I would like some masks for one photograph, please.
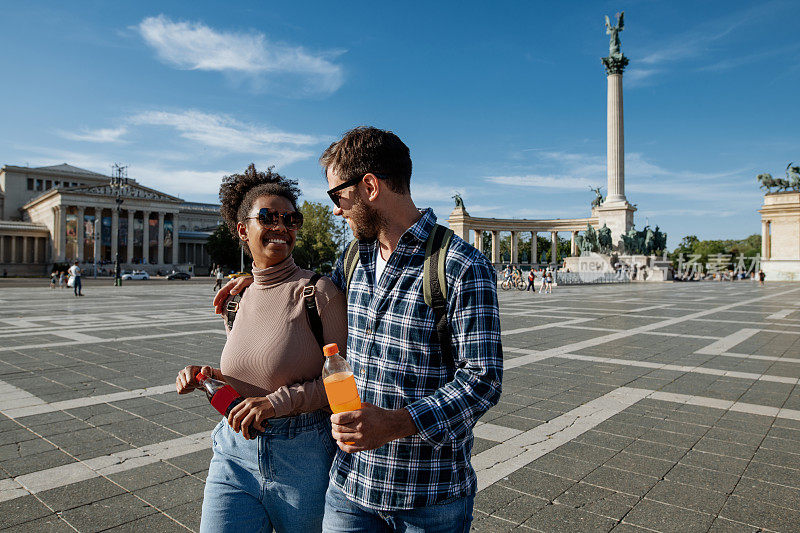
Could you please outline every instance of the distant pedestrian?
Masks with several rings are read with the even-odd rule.
[[[528,275],[528,281],[526,289],[526,292],[530,290],[531,290],[535,295],[536,291],[534,284],[535,278],[535,273],[532,267]]]
[[[58,282],[58,274],[59,273],[54,270],[50,273],[50,287],[51,289],[55,289]]]
[[[58,274],[58,286],[62,289],[66,287],[65,279],[65,275],[63,271],[59,271]]]
[[[218,266],[215,270],[216,282],[213,290],[216,292],[222,287],[223,283],[223,272],[222,268]]]
[[[83,296],[82,292],[81,275],[81,270],[78,265],[78,261],[76,260],[69,270],[69,274],[74,278],[74,283],[73,287],[75,296]]]
[[[764,287],[765,285],[765,273],[762,271],[764,270],[759,270],[758,275],[759,285],[760,287]]]

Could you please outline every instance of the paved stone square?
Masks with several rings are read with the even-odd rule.
[[[474,526],[475,531],[799,531],[800,522],[800,285],[773,283],[762,289],[749,281],[728,283],[632,284],[556,288],[552,295],[500,291],[506,371],[501,401],[476,426],[473,462],[480,475]],[[209,432],[219,419],[200,393],[179,397],[174,392],[175,374],[187,363],[218,362],[225,331],[210,307],[211,285],[172,282],[130,283],[119,289],[89,284],[80,300],[65,290],[15,286],[2,281],[0,294],[0,527],[20,531],[174,531],[198,529],[204,479],[211,454]]]

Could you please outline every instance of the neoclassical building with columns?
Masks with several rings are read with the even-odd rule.
[[[219,206],[215,204],[193,203],[142,185],[132,179],[113,180],[108,176],[65,164],[33,168],[5,165],[0,170],[0,267],[10,275],[46,274],[54,264],[78,261],[87,268],[96,264],[109,272],[118,252],[123,269],[141,269],[153,273],[172,270],[191,270],[196,273],[207,273],[211,262],[205,247],[207,238],[220,222]]]

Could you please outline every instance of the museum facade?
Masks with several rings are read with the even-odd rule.
[[[212,262],[206,251],[206,239],[220,223],[219,205],[189,202],[140,184],[134,179],[108,176],[65,164],[33,168],[7,165],[0,168],[0,269],[9,275],[42,275],[48,273],[54,264],[79,262],[88,274],[96,266],[101,273],[111,271],[118,252],[123,270],[146,270],[152,274],[174,270],[206,274]]]

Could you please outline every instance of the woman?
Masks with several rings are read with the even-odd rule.
[[[245,291],[221,356],[220,368],[190,365],[180,372],[175,382],[179,395],[199,388],[194,376],[201,370],[229,384],[245,398],[212,432],[213,454],[206,482],[201,522],[201,532],[244,531],[320,531],[329,470],[336,447],[331,436],[326,396],[320,375],[323,363],[322,351],[311,329],[303,295],[313,273],[296,266],[291,255],[303,219],[297,208],[297,183],[271,171],[257,172],[251,163],[244,175],[225,176],[220,191],[222,217],[253,259],[254,283]],[[335,342],[342,348],[346,341],[346,316],[344,295],[324,276],[315,283],[315,295],[325,343]],[[262,435],[250,435],[248,429],[251,424],[265,429]]]

